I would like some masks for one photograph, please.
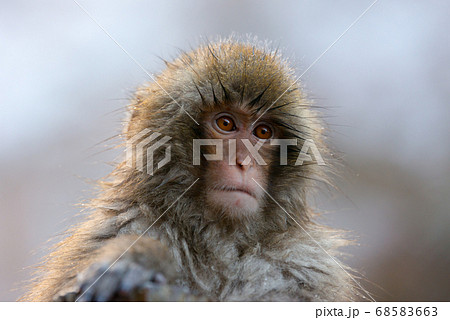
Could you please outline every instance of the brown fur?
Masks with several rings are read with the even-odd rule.
[[[128,139],[145,128],[172,137],[172,163],[158,170],[151,176],[120,164],[106,181],[101,182],[102,193],[91,205],[92,213],[88,220],[70,230],[66,239],[59,243],[43,263],[40,274],[23,300],[48,301],[66,287],[73,285],[77,275],[95,261],[105,258],[105,253],[112,262],[123,250],[124,245],[119,245],[120,249],[108,249],[111,241],[129,243],[122,238],[126,235],[140,235],[173,203],[173,207],[161,217],[143,238],[152,237],[168,247],[177,271],[175,278],[195,292],[214,300],[229,301],[245,300],[320,301],[343,301],[355,299],[356,291],[350,278],[321,248],[336,257],[338,247],[347,244],[338,233],[312,223],[313,215],[306,202],[307,196],[318,180],[326,180],[323,169],[315,164],[292,166],[300,148],[289,148],[289,166],[273,166],[270,171],[268,191],[297,222],[293,220],[270,199],[266,200],[262,214],[250,220],[208,219],[205,214],[203,168],[192,165],[192,139],[202,137],[202,127],[196,125],[180,107],[179,104],[195,119],[199,121],[204,111],[219,110],[225,106],[245,110],[256,117],[269,107],[267,113],[282,131],[282,138],[313,139],[323,156],[327,153],[322,141],[322,124],[298,84],[289,88],[294,81],[293,72],[277,53],[253,42],[241,42],[229,39],[203,46],[167,64],[167,69],[155,79],[164,89],[152,82],[138,90],[130,107],[131,115],[124,133]],[[165,259],[142,246],[121,257],[148,261]],[[180,200],[175,201],[198,176],[200,180]],[[179,103],[174,102],[167,93]]]

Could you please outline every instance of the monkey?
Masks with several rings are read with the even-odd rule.
[[[22,301],[116,301],[150,299],[133,294],[144,288],[154,296],[150,300],[201,301],[354,301],[362,295],[351,274],[352,270],[339,260],[340,248],[350,243],[341,232],[318,224],[315,220],[316,213],[306,200],[320,183],[328,180],[327,166],[320,166],[311,158],[296,166],[304,142],[313,141],[323,155],[330,153],[324,138],[324,125],[319,113],[307,96],[288,61],[266,43],[230,37],[203,44],[165,63],[166,67],[154,80],[138,89],[129,105],[129,114],[123,130],[124,142],[130,142],[144,130],[170,138],[170,161],[150,174],[132,166],[124,159],[111,174],[99,182],[99,195],[89,203],[89,215],[84,221],[68,230],[66,236],[41,263]],[[163,147],[153,150],[153,159],[163,159],[166,155]],[[204,145],[196,149],[196,141],[222,141],[215,145]],[[221,150],[222,159],[210,159]],[[277,141],[298,141],[282,146]],[[287,158],[280,162],[283,148]],[[200,157],[196,159],[196,150],[201,150]],[[148,157],[142,161],[145,167],[149,161]],[[170,294],[158,294],[161,290]]]

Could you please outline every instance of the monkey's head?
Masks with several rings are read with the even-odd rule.
[[[131,107],[131,116],[125,131],[128,141],[146,129],[170,138],[171,162],[156,170],[156,163],[165,156],[165,148],[156,149],[154,154],[155,170],[152,175],[133,172],[128,180],[138,182],[139,187],[134,194],[140,202],[146,202],[158,208],[167,208],[198,178],[198,182],[184,196],[195,200],[189,202],[180,200],[174,204],[177,212],[184,212],[183,206],[199,205],[196,217],[176,216],[180,219],[202,219],[232,221],[252,220],[266,225],[286,228],[291,224],[284,210],[292,213],[301,221],[308,218],[305,202],[308,184],[322,173],[316,161],[299,161],[305,141],[312,141],[320,152],[324,152],[321,136],[322,125],[285,61],[277,53],[257,44],[227,40],[202,46],[196,50],[183,54],[172,62],[166,62],[167,67],[153,82],[139,90]],[[164,199],[158,199],[158,194],[165,194]],[[282,141],[289,141],[283,145]]]

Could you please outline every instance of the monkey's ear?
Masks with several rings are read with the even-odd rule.
[[[146,111],[154,102],[152,98],[152,91],[148,85],[138,88],[132,97],[127,107],[126,116],[123,123],[124,124],[122,133],[127,139],[133,136],[143,129],[143,122],[145,118],[143,115]]]
[[[142,117],[142,110],[141,110],[132,106],[128,106],[126,114],[124,121],[123,132],[122,130],[123,136],[126,140],[130,139],[137,134],[143,129],[142,125],[143,125],[141,120],[140,117]]]
[[[123,122],[124,126],[122,132],[123,134],[127,139],[136,134],[136,126],[138,122],[137,119],[139,119],[141,111],[138,107],[141,102],[142,104],[142,98],[138,95],[136,95],[132,100],[130,104],[127,106],[127,110],[125,114],[125,118]]]
[[[123,122],[123,127],[122,132],[125,137],[128,137],[128,135],[130,131],[130,127],[132,119],[135,118],[136,114],[136,109],[134,109],[133,105],[129,105],[127,108],[125,115],[125,118]]]

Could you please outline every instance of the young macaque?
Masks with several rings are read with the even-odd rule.
[[[206,44],[167,63],[167,68],[152,82],[138,90],[129,108],[130,116],[124,129],[125,143],[136,151],[131,158],[125,159],[100,185],[103,191],[90,203],[91,212],[87,220],[69,230],[67,236],[43,262],[37,278],[23,300],[42,301],[118,301],[122,300],[229,301],[348,301],[357,299],[356,283],[336,257],[340,246],[347,245],[340,233],[314,223],[314,214],[307,204],[307,197],[316,187],[316,181],[326,180],[325,169],[319,162],[320,154],[326,158],[327,151],[322,138],[322,123],[295,78],[291,69],[278,53],[256,43],[229,39]],[[147,142],[155,143],[157,136],[166,138],[164,145],[153,149],[151,154],[141,150]],[[156,134],[141,144],[143,133]]]

